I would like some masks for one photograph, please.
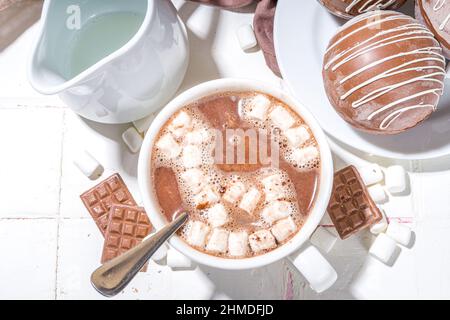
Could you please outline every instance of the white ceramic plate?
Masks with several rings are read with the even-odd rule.
[[[290,0],[279,0],[276,13],[274,34],[276,53],[282,74],[293,94],[308,107],[325,131],[340,142],[359,149],[364,152],[375,155],[399,159],[430,159],[450,154],[450,81],[445,82],[449,89],[441,99],[438,111],[434,113],[432,117],[419,126],[399,135],[389,136],[379,136],[367,134],[354,129],[341,118],[330,104],[324,90],[322,76],[322,60],[329,41],[338,29],[345,21],[334,17],[315,0],[294,1]],[[404,8],[405,13],[412,13],[412,0],[409,5]]]

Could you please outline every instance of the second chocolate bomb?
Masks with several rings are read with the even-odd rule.
[[[415,10],[416,18],[429,28],[433,33],[442,46],[444,50],[444,54],[446,58],[450,59],[450,1],[444,0],[417,0]]]

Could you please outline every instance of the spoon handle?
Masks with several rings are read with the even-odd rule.
[[[188,214],[184,212],[173,221],[162,229],[125,253],[109,261],[94,271],[91,277],[91,282],[95,289],[104,296],[111,297],[122,291],[164,242],[168,240],[188,219]]]

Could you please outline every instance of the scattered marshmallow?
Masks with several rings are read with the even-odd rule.
[[[156,144],[156,146],[164,155],[170,159],[172,159],[178,157],[182,150],[180,146],[175,140],[172,136],[171,134],[165,134],[160,138]]]
[[[245,193],[246,189],[245,185],[241,182],[240,181],[236,181],[228,188],[227,189],[223,196],[223,199],[228,202],[233,203],[237,202],[242,196]]]
[[[215,204],[215,205],[208,209],[207,212],[208,221],[213,228],[219,227],[225,225],[229,220],[229,215],[225,207],[221,204]]]
[[[405,170],[402,166],[398,165],[394,166],[392,166],[387,168],[386,173],[386,187],[389,192],[393,194],[400,193],[404,192],[406,190],[407,178],[407,174]]]
[[[229,233],[226,229],[214,228],[213,231],[206,247],[207,250],[211,252],[221,253],[225,253],[227,251],[228,247],[228,241]]]
[[[380,222],[373,224],[370,228],[370,232],[375,235],[377,235],[381,233],[384,233],[388,227],[388,223],[386,218],[385,213],[383,209],[379,208],[382,214],[382,219]]]
[[[295,223],[292,218],[293,217],[289,217],[278,221],[271,229],[272,234],[273,234],[278,242],[281,242],[285,240],[294,233],[297,229],[297,227]]]
[[[396,251],[397,247],[397,243],[385,234],[381,232],[378,236],[372,245],[369,251],[370,255],[376,258],[385,264],[389,263]]]
[[[172,121],[169,125],[168,128],[171,133],[177,138],[180,138],[186,134],[192,127],[192,118],[185,111],[181,111]]]
[[[301,126],[289,129],[285,132],[285,135],[288,140],[288,141],[292,147],[299,147],[309,140],[311,136],[307,128],[303,125],[301,125]]]
[[[238,232],[231,232],[228,239],[228,251],[230,256],[237,257],[241,257],[246,255],[248,251],[248,233],[245,231],[240,231]]]
[[[261,194],[257,188],[253,187],[251,188],[250,188],[248,192],[244,194],[241,201],[238,207],[250,214],[252,214],[259,202],[261,198]]]
[[[75,166],[87,177],[91,179],[95,179],[99,177],[100,177],[104,170],[102,166],[91,154],[86,151],[83,151],[74,161]]]
[[[335,270],[319,251],[313,246],[307,246],[304,249],[291,255],[289,258],[295,266],[309,283],[311,288],[318,293],[323,292],[332,286],[337,281],[337,274]]]
[[[292,158],[295,163],[296,164],[301,167],[301,166],[305,166],[312,162],[316,161],[319,157],[319,152],[316,146],[309,146],[304,148],[299,149],[295,149],[292,153]]]
[[[256,253],[269,249],[276,247],[276,244],[275,239],[271,232],[267,230],[262,229],[257,231],[249,236],[249,241],[251,249]]]
[[[295,124],[295,120],[291,113],[283,107],[281,106],[277,106],[269,115],[270,118],[273,123],[279,128],[283,131],[285,131],[290,128]]]
[[[256,96],[246,100],[247,105],[246,106],[246,114],[248,118],[256,120],[263,121],[266,119],[271,103],[271,102],[266,96],[258,94]]]
[[[270,201],[283,199],[288,197],[286,186],[283,186],[284,179],[283,178],[281,174],[275,174],[262,179],[261,181],[264,187],[264,189],[266,201],[270,202]]]
[[[365,185],[368,186],[379,183],[383,180],[383,172],[379,165],[375,164],[371,164],[360,168],[358,168],[358,170]]]
[[[171,268],[173,269],[190,268],[192,265],[192,261],[184,255],[172,248],[170,248],[167,252],[166,261],[167,265]]]
[[[291,215],[292,213],[292,204],[286,201],[273,201],[261,211],[261,216],[266,223],[271,224],[281,219],[285,218]]]
[[[186,171],[181,174],[181,177],[187,186],[194,194],[198,194],[204,188],[207,183],[207,181],[202,171],[196,168],[194,168]]]
[[[133,122],[133,124],[137,131],[141,134],[145,134],[154,120],[155,119],[155,115],[153,114],[149,116],[147,116],[147,117]]]
[[[399,223],[395,221],[392,221],[387,228],[386,235],[393,239],[394,240],[398,243],[406,247],[410,245],[412,236],[412,232],[410,228],[407,226]]]
[[[193,168],[201,166],[202,162],[202,151],[198,146],[192,145],[188,145],[183,148],[182,153],[182,162],[185,168]]]
[[[208,186],[204,188],[203,188],[200,193],[196,194],[194,198],[194,202],[197,208],[199,209],[203,209],[214,204],[218,202],[220,198],[219,197],[217,193],[209,186]]]
[[[331,251],[337,241],[337,237],[327,230],[326,228],[319,226],[313,234],[310,239],[311,243],[323,251],[323,252],[328,253]]]
[[[198,221],[194,221],[190,223],[190,224],[186,241],[191,245],[194,246],[200,247],[204,247],[206,243],[206,238],[210,231],[210,227],[205,224],[205,223]]]
[[[125,131],[122,135],[122,139],[132,153],[138,153],[141,147],[143,142],[143,138],[140,134],[134,127],[131,127]]]
[[[374,185],[368,188],[368,191],[371,197],[375,203],[380,204],[385,203],[388,199],[388,197],[385,191],[381,185],[377,184],[378,185]]]
[[[168,248],[167,244],[163,243],[157,251],[152,255],[151,259],[158,262],[162,260],[167,257]]]
[[[256,46],[257,44],[257,40],[255,34],[251,25],[250,24],[246,24],[237,29],[237,34],[238,40],[241,47],[244,51],[248,50]]]
[[[187,133],[184,140],[187,144],[196,145],[200,145],[206,142],[210,139],[210,136],[207,129],[201,128],[203,129],[198,129]]]

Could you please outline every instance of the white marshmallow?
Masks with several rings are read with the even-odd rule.
[[[145,134],[149,128],[155,118],[155,115],[153,114],[150,115],[142,119],[134,121],[133,124],[137,131],[142,134]]]
[[[236,181],[228,188],[226,190],[225,194],[223,195],[223,199],[228,202],[233,203],[237,202],[242,196],[245,193],[246,189],[245,185],[241,182],[240,181]]]
[[[387,228],[386,235],[393,239],[394,240],[398,243],[406,247],[410,245],[411,240],[412,236],[412,232],[410,228],[407,226],[403,224],[401,224],[395,221],[392,221]]]
[[[262,210],[261,215],[264,221],[270,224],[272,224],[277,221],[281,219],[285,218],[291,215],[293,211],[291,203],[284,201],[273,201],[267,206]]]
[[[167,252],[166,262],[169,267],[173,269],[183,269],[190,268],[192,265],[192,261],[188,258],[176,250],[172,248],[170,248]]]
[[[326,228],[319,226],[313,234],[310,240],[312,244],[322,250],[323,252],[328,253],[331,251],[337,241],[337,237],[327,230]]]
[[[244,194],[241,201],[238,207],[250,214],[252,214],[255,209],[261,198],[261,194],[258,190],[257,188],[253,187],[251,188],[250,188],[248,192]]]
[[[307,247],[291,255],[289,259],[293,262],[294,266],[300,271],[307,281],[309,285],[315,292],[319,293],[323,292],[332,286],[336,281],[338,277],[336,271],[318,250],[313,246],[305,246]]]
[[[383,233],[380,233],[372,245],[369,251],[370,255],[371,255],[379,260],[387,265],[389,263],[397,249],[397,245],[395,241]]]
[[[283,186],[283,182],[284,180],[281,174],[275,174],[262,179],[261,181],[264,187],[265,197],[266,201],[270,202],[270,201],[283,199],[288,197],[287,191],[285,186]]]
[[[257,40],[255,34],[251,25],[249,24],[245,24],[238,28],[237,33],[237,37],[242,50],[246,51],[256,46],[257,44]]]
[[[229,255],[235,257],[241,257],[246,255],[248,251],[248,233],[245,231],[241,231],[239,232],[231,232],[228,239],[228,247]]]
[[[256,120],[263,121],[266,119],[271,103],[271,102],[266,96],[262,95],[259,94],[249,99],[246,99],[246,109],[245,111],[248,118]]]
[[[198,194],[206,185],[207,184],[207,180],[204,175],[202,171],[196,168],[194,168],[186,171],[181,174],[181,177],[187,186],[194,194]]]
[[[171,134],[165,134],[160,138],[156,144],[156,146],[164,155],[170,159],[176,158],[180,154],[182,149],[172,136]]]
[[[290,128],[295,124],[295,120],[288,110],[281,106],[276,106],[269,115],[270,118],[273,123],[274,124],[283,131],[285,131]]]
[[[216,204],[207,210],[207,214],[208,220],[211,226],[214,228],[222,226],[228,222],[229,220],[229,215],[225,207],[221,204]]]
[[[193,168],[201,166],[202,162],[202,153],[201,149],[197,146],[193,145],[188,145],[183,148],[182,155],[182,162],[184,167],[187,168]]]
[[[229,233],[226,229],[215,228],[212,233],[210,237],[207,245],[206,248],[208,251],[219,253],[224,253],[227,251],[228,247],[228,239]]]
[[[371,197],[375,203],[380,204],[385,203],[388,199],[387,195],[382,186],[378,184],[376,185],[374,185],[368,188],[368,191]]]
[[[217,203],[220,199],[218,195],[210,186],[206,186],[206,187],[202,189],[200,193],[196,194],[194,198],[194,202],[197,208],[202,209],[212,205],[213,204]]]
[[[388,223],[383,209],[379,208],[382,214],[382,219],[381,221],[377,223],[372,225],[370,228],[370,232],[375,235],[385,232],[388,226]]]
[[[169,125],[168,128],[171,133],[177,138],[180,138],[186,134],[192,127],[192,118],[185,111],[181,111],[172,121]]]
[[[142,145],[143,141],[143,139],[139,132],[133,127],[131,127],[125,131],[122,135],[122,139],[132,153],[138,153]]]
[[[304,148],[299,149],[295,149],[292,153],[292,158],[295,163],[299,166],[305,166],[312,162],[316,161],[317,160],[319,156],[319,152],[316,146],[309,146]]]
[[[368,186],[381,182],[383,179],[383,172],[379,165],[375,164],[370,164],[370,165],[359,168],[358,169],[359,174],[360,173],[361,177],[364,182],[365,185]]]
[[[386,187],[389,192],[393,194],[400,193],[404,192],[406,190],[407,178],[407,174],[405,170],[402,166],[398,165],[394,166],[392,166],[387,168],[386,173]]]
[[[209,141],[210,137],[209,133],[207,129],[197,129],[186,134],[185,139],[186,144],[196,145],[200,145],[208,141]]]
[[[100,163],[89,153],[87,151],[83,151],[74,161],[75,166],[87,177],[91,179],[95,179],[99,177],[100,177],[104,170]]]
[[[206,243],[206,239],[210,231],[210,227],[206,225],[206,224],[200,221],[192,221],[189,226],[189,228],[186,241],[191,245],[194,246],[200,247],[204,247]]]
[[[285,240],[297,230],[297,227],[295,223],[291,217],[290,217],[277,221],[275,224],[271,229],[272,234],[273,234],[278,242],[281,242]]]
[[[270,231],[266,230],[262,229],[264,230],[259,230],[249,236],[249,240],[250,246],[253,251],[253,252],[258,253],[264,250],[270,249],[276,247],[276,244],[274,236],[272,235]]]
[[[165,244],[161,245],[159,249],[152,255],[151,259],[158,262],[162,260],[167,257],[168,248],[167,244],[163,243]]]
[[[285,135],[288,140],[288,141],[292,147],[299,147],[309,140],[311,136],[308,130],[305,126],[301,125],[301,126],[289,129],[285,132]]]

